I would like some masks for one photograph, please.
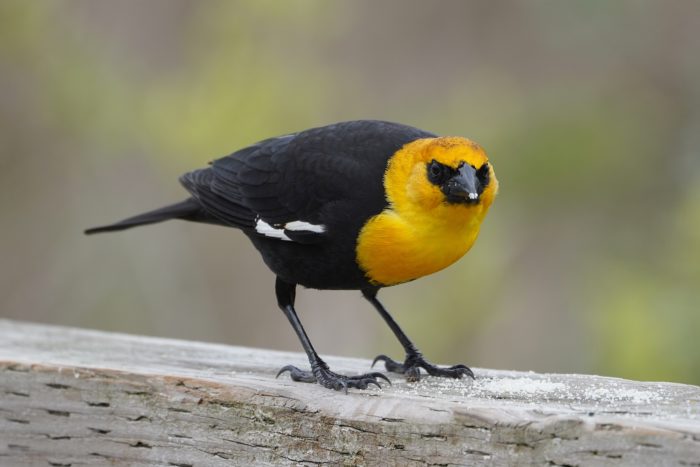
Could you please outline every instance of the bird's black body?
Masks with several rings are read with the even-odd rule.
[[[242,230],[260,252],[266,264],[277,276],[276,293],[279,305],[296,331],[311,363],[312,373],[285,366],[294,380],[313,381],[334,389],[353,387],[364,388],[385,376],[379,373],[348,377],[332,373],[313,348],[293,309],[296,284],[319,289],[360,289],[393,330],[407,353],[406,364],[399,364],[382,355],[388,370],[408,373],[409,378],[418,379],[420,366],[433,375],[459,377],[472,371],[462,365],[442,369],[427,363],[375,297],[379,286],[372,284],[357,263],[356,243],[361,230],[368,220],[388,207],[383,179],[390,159],[405,145],[419,139],[436,137],[432,133],[396,123],[364,120],[340,123],[265,140],[213,161],[208,167],[184,174],[179,180],[192,196],[182,202],[126,219],[115,224],[89,229],[85,233],[93,233],[120,230],[170,219],[178,219],[229,226]]]
[[[355,241],[364,223],[387,206],[382,180],[389,158],[407,142],[435,135],[412,127],[388,122],[363,120],[340,123],[265,140],[213,161],[209,167],[186,173],[179,180],[192,195],[192,199],[109,226],[87,231],[114,230],[174,218],[229,226],[241,229],[260,252],[267,266],[279,277],[288,282],[319,289],[362,289],[370,285],[355,259]],[[280,226],[298,220],[325,227],[325,233],[284,231],[294,241],[282,241],[258,233],[255,228],[258,218],[273,226]]]
[[[353,121],[309,130],[296,134],[266,140],[213,162],[210,167],[185,174],[180,180],[206,212],[227,224],[242,228],[262,255],[267,266],[284,281],[318,289],[359,289],[369,286],[364,272],[360,270],[355,259],[355,241],[363,224],[386,207],[387,203],[381,181],[389,158],[406,143],[416,139],[434,135],[407,126],[377,121]],[[285,232],[293,241],[282,241],[259,234],[254,228],[257,216],[274,226],[297,220],[326,227],[324,234]]]

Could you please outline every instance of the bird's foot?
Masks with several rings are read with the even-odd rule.
[[[474,379],[474,374],[470,368],[462,364],[446,367],[439,367],[425,360],[420,352],[416,351],[407,353],[404,363],[400,363],[392,359],[385,355],[380,355],[375,358],[372,364],[372,368],[378,361],[383,361],[387,371],[397,373],[404,374],[407,381],[412,382],[419,381],[421,373],[419,369],[423,368],[429,375],[459,379],[466,375]]]
[[[338,390],[344,390],[347,394],[348,388],[366,389],[371,383],[381,388],[378,379],[382,379],[391,384],[391,382],[383,373],[375,372],[354,376],[347,376],[338,374],[331,371],[326,363],[322,361],[316,365],[312,365],[312,371],[305,371],[291,365],[284,366],[278,373],[277,377],[289,370],[291,379],[295,381],[311,383],[315,382],[327,388]]]

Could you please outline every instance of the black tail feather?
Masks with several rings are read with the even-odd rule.
[[[104,232],[119,231],[142,225],[156,223],[171,219],[179,219],[215,223],[214,219],[210,219],[202,210],[199,204],[194,199],[190,198],[182,202],[167,206],[135,216],[128,218],[116,223],[108,225],[91,228],[83,231],[87,235]]]

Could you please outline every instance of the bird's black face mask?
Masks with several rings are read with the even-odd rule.
[[[462,162],[456,170],[433,160],[428,166],[428,177],[431,182],[439,186],[441,190],[445,195],[446,201],[450,203],[461,204],[479,204],[480,197],[489,182],[489,170],[488,163],[485,163],[478,169],[469,164]]]

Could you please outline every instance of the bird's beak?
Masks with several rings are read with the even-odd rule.
[[[479,182],[477,178],[475,168],[468,164],[462,164],[459,168],[456,174],[443,185],[443,191],[446,195],[447,201],[454,203],[477,204],[479,199]]]

